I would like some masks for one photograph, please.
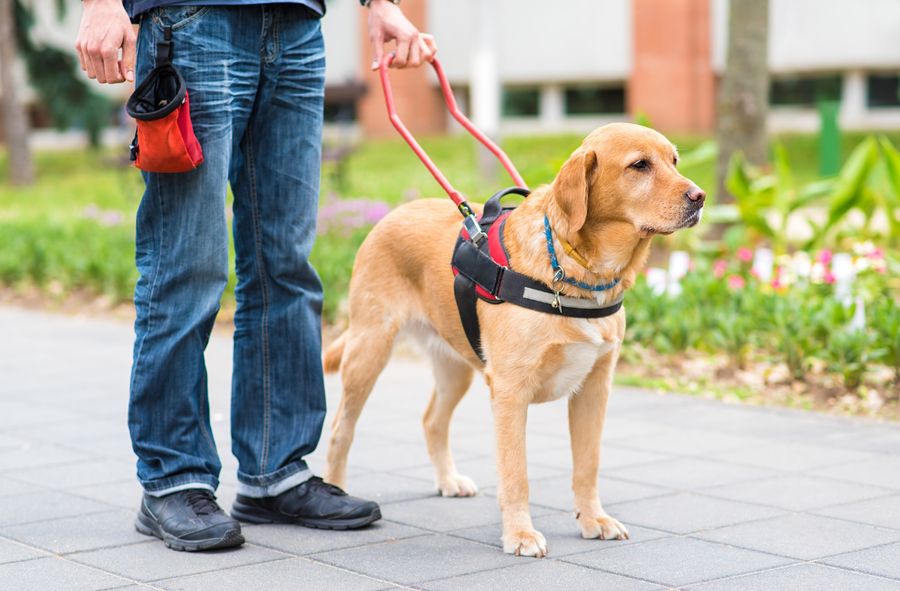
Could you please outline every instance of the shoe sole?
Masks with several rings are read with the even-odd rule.
[[[288,516],[256,507],[251,507],[235,502],[231,510],[231,516],[239,521],[254,524],[268,524],[277,523],[299,525],[311,528],[327,530],[346,530],[362,528],[382,518],[379,508],[366,516],[350,519],[314,519]]]
[[[135,521],[135,528],[139,533],[161,539],[167,547],[173,550],[190,552],[228,548],[242,545],[246,541],[241,533],[233,530],[227,532],[224,536],[199,540],[183,540],[163,531],[158,522],[140,511]]]

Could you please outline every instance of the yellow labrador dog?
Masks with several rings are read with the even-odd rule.
[[[450,262],[460,228],[460,215],[448,200],[418,200],[397,208],[374,227],[357,254],[349,292],[349,329],[325,351],[325,371],[341,370],[343,395],[335,418],[328,453],[327,481],[345,486],[346,461],[358,418],[377,378],[389,360],[396,335],[405,330],[421,340],[432,361],[436,384],[423,419],[426,442],[441,495],[472,496],[477,490],[473,481],[457,472],[449,446],[449,423],[454,409],[470,386],[475,370],[482,371],[490,390],[495,432],[503,547],[505,552],[542,558],[548,552],[544,536],[533,527],[529,506],[525,445],[527,405],[567,398],[573,466],[572,484],[578,525],[584,538],[628,539],[627,528],[604,511],[597,491],[601,433],[616,362],[625,331],[625,308],[606,318],[584,319],[548,314],[513,305],[477,304],[484,364],[470,346],[457,313]],[[553,183],[536,189],[506,220],[504,239],[512,269],[550,286],[554,280],[544,228],[546,215],[554,236],[568,242],[570,254],[557,242],[558,263],[569,277],[591,285],[620,280],[614,288],[597,293],[566,284],[560,291],[565,296],[613,302],[632,286],[647,257],[652,237],[695,225],[700,220],[705,193],[676,170],[678,155],[675,147],[660,133],[639,125],[616,123],[594,130],[565,162]]]

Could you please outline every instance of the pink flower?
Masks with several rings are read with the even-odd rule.
[[[746,262],[751,262],[753,258],[753,251],[746,247],[742,247],[737,250],[736,254],[739,260]]]
[[[868,258],[872,259],[873,260],[880,260],[884,258],[883,252],[880,248],[876,248],[868,254]]]
[[[721,278],[726,274],[728,263],[723,259],[719,259],[714,262],[713,269],[714,276],[717,278]]]
[[[827,249],[822,249],[818,254],[816,258],[817,261],[822,263],[826,265],[830,264],[833,254],[831,250]]]
[[[735,290],[745,288],[746,283],[743,277],[739,275],[732,274],[728,277],[727,281],[729,289]]]
[[[833,273],[829,270],[826,270],[823,277],[823,282],[827,284],[833,284],[836,282],[836,278]]]

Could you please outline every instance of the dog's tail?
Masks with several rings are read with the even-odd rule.
[[[344,332],[335,340],[329,345],[323,356],[323,366],[325,373],[332,373],[339,370],[341,363],[348,333]]]

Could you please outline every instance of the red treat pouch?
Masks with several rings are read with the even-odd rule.
[[[126,111],[137,121],[137,131],[131,147],[131,159],[138,168],[147,172],[174,173],[190,171],[198,167],[203,161],[202,149],[194,133],[190,117],[189,97],[184,80],[171,62],[171,30],[167,27],[164,40],[157,45],[157,65],[135,90],[126,104]]]

